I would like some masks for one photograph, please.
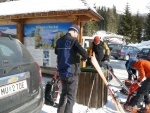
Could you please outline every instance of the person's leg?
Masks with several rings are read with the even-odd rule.
[[[132,74],[128,74],[128,80],[132,80]]]
[[[72,113],[74,102],[75,104],[77,91],[78,83],[78,76],[72,76],[74,77],[70,77],[68,80],[68,88],[67,97],[67,101],[65,111],[64,113]]]
[[[67,95],[67,81],[62,80],[62,90],[59,102],[58,106],[57,113],[64,113],[65,105],[66,105]]]
[[[103,64],[101,60],[101,59],[96,60],[98,61],[98,63],[100,66],[101,68],[103,65]]]
[[[142,85],[137,92],[136,97],[135,95],[134,101],[133,101],[129,104],[132,106],[137,106],[135,105],[140,106],[140,102],[144,99],[145,94],[149,93],[150,89],[150,78],[148,79],[146,79],[142,84]]]

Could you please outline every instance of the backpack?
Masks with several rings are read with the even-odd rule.
[[[59,75],[58,77],[58,73],[57,71],[54,75],[53,79],[52,80],[47,82],[45,88],[45,104],[53,106],[57,106],[57,105],[59,102],[59,100],[61,92],[61,81]]]

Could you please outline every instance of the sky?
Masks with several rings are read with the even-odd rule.
[[[130,9],[130,10],[132,14],[137,14],[137,12],[138,10],[140,14],[149,13],[149,9],[146,7],[149,6],[150,8],[150,0],[118,0],[120,1],[116,0],[86,0],[89,4],[94,5],[92,4],[96,4],[96,6],[104,6],[112,8],[114,4],[114,6],[116,6],[117,11],[120,12],[120,13],[125,11],[125,8],[128,2]]]

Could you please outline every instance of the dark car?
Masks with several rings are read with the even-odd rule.
[[[141,49],[141,51],[137,54],[137,58],[140,59],[144,59],[150,61],[150,47],[145,48]]]
[[[6,35],[5,33],[5,37],[1,32],[0,35],[0,113],[40,113],[41,110],[44,102],[42,79],[41,73],[39,65],[35,62],[33,58],[29,52],[21,42],[17,39],[11,37],[11,35]]]
[[[137,57],[137,55],[140,51],[137,47],[131,46],[121,46],[123,47],[113,48],[111,51],[111,56],[112,56],[116,59],[120,59],[129,60],[129,58],[133,57]]]

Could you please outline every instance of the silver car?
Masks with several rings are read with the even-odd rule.
[[[43,101],[43,93],[42,78],[40,68],[38,64],[36,63],[31,55],[21,42],[17,39],[13,38],[11,35],[3,34],[5,33],[0,33],[0,113],[40,113],[41,110],[44,102]]]

